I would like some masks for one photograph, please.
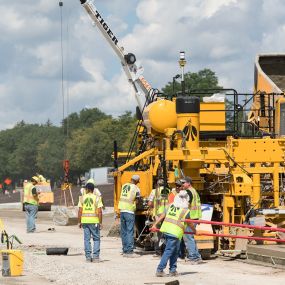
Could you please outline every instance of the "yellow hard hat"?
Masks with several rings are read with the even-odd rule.
[[[30,179],[36,181],[38,183],[39,182],[39,178],[36,176],[34,176]]]
[[[86,184],[90,183],[94,185],[95,187],[95,180],[92,178],[90,178],[86,183]]]

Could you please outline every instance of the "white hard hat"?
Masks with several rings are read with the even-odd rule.
[[[135,174],[136,175],[133,175],[131,179],[135,181],[139,181],[140,180],[140,176]]]

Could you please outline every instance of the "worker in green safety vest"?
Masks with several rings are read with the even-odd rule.
[[[165,212],[166,209],[168,205],[168,196],[170,192],[170,189],[164,187],[164,183],[163,179],[158,179],[157,183],[157,187],[151,191],[151,193],[148,198],[148,205],[150,209],[153,209],[153,217],[158,216]]]
[[[103,206],[103,210],[104,208],[104,203],[102,195],[99,189],[95,187],[95,180],[93,178],[89,178],[91,179],[88,179],[85,186],[84,186],[80,189],[80,193],[78,205],[79,207],[79,204],[82,199],[83,195],[85,195],[87,193],[86,188],[87,185],[91,183],[92,185],[93,183],[94,187],[93,194],[99,197],[101,197],[101,199]]]
[[[79,208],[78,217],[79,227],[84,229],[84,246],[86,261],[89,262],[100,262],[99,256],[100,254],[100,231],[102,228],[102,209],[103,205],[100,197],[93,194],[94,188],[94,184],[90,183],[87,183],[86,188],[86,192],[83,196],[79,203]],[[90,240],[92,236],[93,242],[93,252],[92,249]]]
[[[137,185],[140,181],[140,176],[136,174],[132,176],[130,183],[126,183],[122,186],[121,191],[118,207],[120,211],[120,220],[121,230],[122,248],[124,257],[138,257],[134,252],[134,236],[135,214],[137,201],[140,196],[140,190]]]
[[[183,189],[188,193],[189,199],[189,205],[190,215],[191,219],[196,220],[201,219],[202,215],[200,198],[198,192],[193,188],[192,183],[192,179],[187,176],[183,179],[181,179],[183,183]],[[197,247],[197,245],[193,235],[188,234],[183,236],[183,239],[188,253],[186,261],[192,264],[198,264],[203,263],[202,260],[201,256]],[[186,229],[187,232],[190,229]],[[196,227],[196,224],[193,225]]]
[[[166,244],[164,252],[162,256],[156,272],[156,277],[161,277],[165,276],[164,270],[166,267],[169,260],[169,276],[177,276],[177,262],[180,245],[180,242],[182,238],[187,224],[184,219],[190,219],[190,212],[188,206],[189,197],[186,191],[182,190],[175,197],[173,203],[169,205],[168,209],[166,214],[163,214],[156,220],[151,229],[152,232],[157,230],[157,226],[162,220],[163,222],[160,230],[164,235]],[[187,223],[190,227],[192,232],[195,233],[195,226],[191,223]]]
[[[157,182],[156,188],[152,190],[148,198],[148,206],[151,211],[152,209],[152,215],[154,220],[157,220],[161,214],[166,213],[166,211],[168,207],[168,198],[170,191],[170,189],[164,187],[164,183],[163,179],[158,179]],[[160,246],[161,234],[162,233],[158,232],[153,234],[154,246],[155,254],[156,256],[160,256],[162,254],[162,250]]]
[[[34,233],[36,230],[35,220],[37,216],[39,203],[39,197],[40,191],[35,187],[38,183],[39,182],[39,178],[37,176],[33,176],[30,182],[24,184],[24,192],[23,203],[26,217],[27,233]]]

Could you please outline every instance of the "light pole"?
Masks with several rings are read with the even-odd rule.
[[[184,51],[180,51],[180,56],[179,63],[181,70],[181,82],[182,92],[182,96],[185,96],[185,88],[184,73],[184,67],[186,64],[185,56],[185,52]]]

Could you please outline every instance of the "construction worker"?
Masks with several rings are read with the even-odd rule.
[[[42,175],[38,173],[35,175],[39,178],[39,182],[47,182],[46,178]]]
[[[173,203],[175,197],[180,191],[181,189],[182,191],[183,186],[182,188],[182,183],[180,179],[177,179],[175,182],[175,188],[173,188],[168,197],[168,202],[169,204]]]
[[[151,191],[151,193],[148,198],[148,206],[152,211],[152,215],[153,213],[154,220],[157,220],[159,216],[163,213],[165,213],[168,206],[168,196],[170,191],[169,189],[164,187],[164,183],[163,179],[158,179],[157,183],[157,187]],[[161,236],[162,236],[160,232],[158,232],[153,234],[153,239],[155,240],[154,245],[155,254],[159,257],[162,253],[162,251],[160,245]]]
[[[190,212],[188,206],[189,197],[186,191],[182,190],[175,197],[173,203],[169,205],[168,209],[166,214],[162,214],[158,219],[152,226],[151,231],[157,230],[157,225],[163,221],[160,231],[163,233],[166,241],[166,246],[157,269],[156,274],[157,277],[163,277],[166,275],[163,271],[166,267],[169,260],[169,276],[177,276],[177,264],[178,254],[180,246],[180,242],[183,236],[186,223],[182,220],[190,218]],[[189,227],[190,227],[192,232],[195,233],[195,228],[192,223],[188,223]]]
[[[89,262],[100,262],[99,256],[100,254],[100,229],[102,229],[102,207],[103,207],[102,203],[101,198],[93,194],[94,189],[94,185],[91,183],[87,183],[86,188],[86,192],[82,198],[82,204],[80,200],[79,205],[78,220],[80,229],[82,227],[84,231],[84,246],[86,261]],[[91,255],[92,249],[90,240],[92,236],[93,242],[93,255]]]
[[[184,190],[186,190],[189,196],[189,202],[190,218],[194,220],[196,220],[201,219],[202,215],[200,198],[199,195],[192,185],[192,180],[190,177],[186,176],[182,181]],[[192,264],[198,264],[203,263],[202,260],[201,256],[198,250],[196,242],[194,238],[194,235],[188,234],[183,236],[186,248],[188,253],[186,261],[191,263]],[[186,231],[190,232],[190,228],[187,228]],[[196,229],[196,224],[194,224],[194,225]]]
[[[180,179],[177,179],[175,182],[175,189],[174,187],[168,197],[168,200],[169,204],[173,203],[174,201],[175,196],[182,190],[183,190],[183,185]],[[180,247],[178,256],[182,259],[185,259],[185,244],[183,238],[180,243]]]
[[[120,211],[120,216],[122,247],[124,257],[138,257],[134,253],[134,232],[135,218],[136,204],[140,195],[140,190],[137,185],[140,180],[140,175],[133,175],[130,183],[126,183],[122,186],[120,198],[118,208]]]
[[[169,189],[164,187],[164,183],[163,179],[158,179],[157,184],[157,188],[153,189],[148,199],[148,204],[149,208],[153,209],[153,214],[154,216],[158,216],[165,212],[166,207],[167,209],[168,203],[168,196],[170,192],[170,190]]]
[[[25,183],[24,186],[24,196],[23,200],[24,208],[26,216],[27,233],[31,233],[35,232],[36,228],[35,221],[37,215],[39,203],[39,196],[40,192],[36,189],[35,185],[37,185],[39,181],[39,179],[36,175],[31,178],[31,182]]]
[[[87,182],[85,186],[80,189],[81,196],[79,198],[79,203],[82,198],[85,193],[86,195],[86,188],[88,184],[92,184],[94,187],[94,189],[93,194],[99,197],[101,197],[101,200],[103,204],[103,209],[104,207],[103,199],[101,193],[98,188],[95,188],[95,180],[91,178],[87,181]]]

